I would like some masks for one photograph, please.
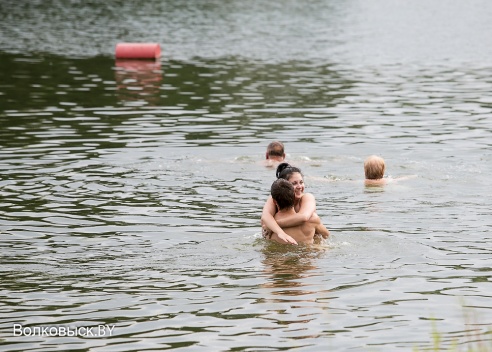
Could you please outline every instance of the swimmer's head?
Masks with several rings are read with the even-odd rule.
[[[280,178],[273,182],[271,189],[271,194],[273,199],[277,205],[280,211],[281,210],[290,208],[294,206],[295,199],[294,186],[288,181],[284,179]]]
[[[372,155],[365,159],[364,166],[365,178],[367,179],[374,180],[383,178],[385,171],[385,163],[384,159],[380,157],[375,155]]]
[[[270,143],[267,147],[266,155],[266,159],[271,159],[279,161],[283,161],[285,158],[285,152],[283,143],[279,141],[275,141]]]

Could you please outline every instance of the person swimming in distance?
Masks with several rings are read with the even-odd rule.
[[[300,225],[310,220],[312,216],[317,217],[316,210],[316,202],[314,196],[309,193],[304,193],[305,189],[303,176],[301,170],[286,163],[281,163],[277,168],[276,175],[278,179],[285,179],[293,185],[295,194],[294,209],[295,213],[290,214],[277,221],[274,217],[277,212],[277,207],[274,202],[272,196],[269,196],[263,208],[261,219],[263,234],[265,238],[272,232],[277,234],[279,240],[283,243],[298,244],[295,240],[284,231],[284,228]],[[320,235],[324,238],[328,238],[330,234],[329,230],[321,222],[316,227],[315,233]]]
[[[270,143],[269,143],[267,147],[267,149],[265,155],[264,165],[272,168],[278,166],[278,164],[284,161],[286,157],[284,145],[282,142],[278,141],[274,141]]]
[[[296,214],[294,207],[296,196],[294,186],[288,181],[282,178],[279,178],[272,183],[271,190],[271,197],[278,210],[274,217],[277,222]],[[315,213],[307,220],[298,225],[284,228],[283,229],[286,233],[298,243],[309,244],[313,244],[315,235],[316,228],[321,225],[320,217]],[[268,239],[281,243],[286,243],[278,237],[277,233],[271,233]]]
[[[385,173],[386,167],[384,159],[380,157],[375,155],[371,155],[365,159],[364,163],[365,183],[366,186],[379,186],[384,185],[389,181],[385,178]]]
[[[364,164],[364,168],[365,178],[364,182],[365,186],[382,186],[394,181],[404,180],[416,177],[416,175],[404,176],[399,177],[395,178],[387,177],[385,174],[386,168],[386,164],[383,158],[379,156],[375,155],[371,155],[365,159]]]

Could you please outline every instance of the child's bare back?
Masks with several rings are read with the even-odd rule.
[[[317,226],[321,225],[321,221],[318,215],[314,213],[309,220],[299,225],[291,227],[283,228],[286,233],[293,238],[299,243],[310,244],[314,243],[314,239],[316,231]],[[289,213],[284,212],[280,211],[275,214],[275,219],[279,220],[290,215]]]

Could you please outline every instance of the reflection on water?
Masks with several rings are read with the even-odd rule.
[[[132,101],[139,101],[143,100],[152,105],[158,105],[160,89],[162,82],[162,74],[160,61],[138,60],[116,60],[115,67],[115,77],[118,93],[118,99],[125,102]]]
[[[270,277],[269,281],[263,286],[269,288],[282,288],[282,290],[271,292],[274,294],[291,296],[301,296],[313,293],[312,291],[303,290],[302,288],[307,285],[303,279],[305,279],[319,275],[317,272],[318,267],[316,267],[313,261],[317,257],[319,258],[321,253],[316,253],[321,250],[313,246],[309,247],[292,248],[288,246],[280,246],[275,243],[270,243],[263,251],[264,258],[262,261],[265,267],[265,271]]]
[[[0,60],[0,340],[4,351],[77,349],[98,351],[179,348],[217,350],[316,350],[330,346],[332,350],[387,351],[431,348],[432,319],[443,338],[443,348],[458,343],[470,348],[469,331],[489,346],[491,247],[490,195],[491,153],[490,46],[486,46],[491,6],[485,1],[414,4],[350,1],[265,2],[215,1],[164,2],[151,0],[143,3],[112,1],[82,5],[63,1],[2,1]],[[260,240],[259,217],[275,172],[261,164],[267,144],[274,139],[284,141],[289,162],[301,168],[306,177],[306,190],[316,196],[317,211],[333,235],[321,248],[269,245]],[[114,336],[104,338],[44,336],[12,336],[13,323],[29,327],[115,325]],[[164,57],[159,61],[116,61],[108,48],[128,38],[162,43]],[[417,175],[412,179],[378,188],[364,188],[363,160],[372,153],[384,156],[390,176]],[[418,22],[433,13],[435,21]],[[471,309],[476,320],[462,316]]]

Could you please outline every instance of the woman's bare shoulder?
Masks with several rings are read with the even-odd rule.
[[[311,203],[316,204],[316,200],[313,194],[311,193],[304,193],[300,200],[300,203],[303,204],[307,204]]]

